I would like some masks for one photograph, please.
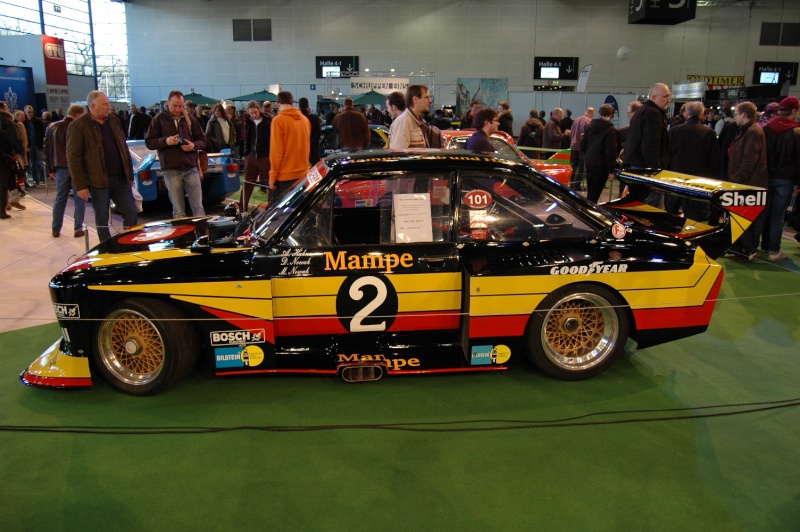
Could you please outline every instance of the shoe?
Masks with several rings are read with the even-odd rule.
[[[775,252],[770,252],[768,258],[768,260],[773,261],[780,261],[785,260],[788,258],[783,252],[779,251]]]
[[[740,254],[731,250],[727,250],[724,254],[723,257],[726,258],[736,258],[740,256]]]
[[[74,237],[77,238],[83,237],[85,235],[85,231],[83,230],[78,230],[74,232]]]
[[[750,263],[754,261],[758,256],[758,251],[748,253],[744,253],[740,255],[736,258],[737,262],[744,263]]]
[[[60,232],[58,231],[52,231],[52,235],[55,239],[56,238],[60,237]]]
[[[10,202],[8,205],[9,211],[11,207],[13,207],[19,210],[26,210],[26,206],[18,202]]]
[[[5,212],[0,212],[0,219],[8,219],[12,217]]]

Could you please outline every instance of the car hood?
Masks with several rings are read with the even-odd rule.
[[[222,216],[206,216],[204,217],[192,217],[163,221],[154,222],[137,226],[113,236],[108,240],[101,243],[87,253],[86,257],[94,262],[101,259],[107,260],[115,256],[146,252],[189,251],[191,247],[199,238],[219,231],[220,226],[224,227],[232,232],[237,222],[230,218]]]

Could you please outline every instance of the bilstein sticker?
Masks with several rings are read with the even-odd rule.
[[[215,348],[215,364],[217,368],[225,368],[252,367],[260,365],[264,359],[264,353],[262,349],[257,346],[252,346],[240,347],[229,347]]]
[[[486,345],[472,347],[471,356],[471,365],[481,365],[504,364],[510,359],[511,351],[509,347],[501,344],[496,346]]]
[[[550,269],[550,275],[565,275],[569,274],[573,275],[582,274],[587,275],[609,273],[623,273],[627,272],[628,264],[608,264],[598,261],[588,265],[576,266],[578,265],[568,266],[555,266]]]

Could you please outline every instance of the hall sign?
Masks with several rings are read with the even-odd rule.
[[[536,56],[534,59],[534,79],[573,80],[578,80],[578,76],[580,71],[578,67],[579,57],[548,57]]]
[[[319,79],[324,79],[328,77],[349,77],[358,75],[359,67],[359,56],[316,56],[316,77]]]
[[[629,0],[628,24],[674,25],[694,19],[696,14],[696,8],[697,0]]]
[[[409,79],[392,77],[383,78],[379,77],[355,77],[350,79],[350,94],[361,94],[373,91],[383,94],[388,95],[393,92],[398,91],[405,93],[409,85]]]
[[[768,62],[756,61],[754,64],[753,84],[763,84],[767,83],[782,84],[789,79],[791,85],[797,85],[797,76],[799,63],[795,62]],[[774,80],[771,80],[769,74],[773,74]]]

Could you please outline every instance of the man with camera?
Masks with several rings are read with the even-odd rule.
[[[202,189],[201,184],[202,176],[199,175],[197,150],[206,150],[206,137],[197,119],[184,111],[184,94],[178,90],[169,93],[165,110],[159,113],[152,121],[146,134],[145,143],[149,149],[158,151],[159,158],[173,210],[173,218],[181,218],[186,216],[184,195],[188,196],[192,216],[204,216],[205,212],[202,203]]]

